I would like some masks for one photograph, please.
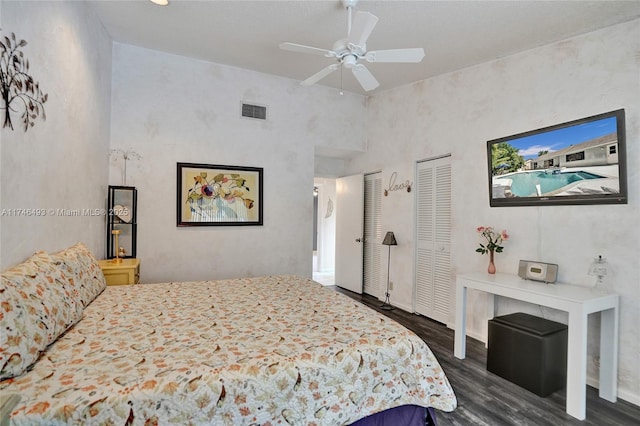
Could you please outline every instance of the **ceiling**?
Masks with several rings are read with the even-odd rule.
[[[481,63],[587,32],[640,17],[640,1],[406,1],[399,0],[375,1],[361,0],[355,9],[373,13],[380,18],[367,43],[368,50],[423,47],[426,55],[422,62],[417,64],[365,64],[381,84],[375,91],[364,92],[351,73],[337,71],[318,83],[356,93],[371,94]],[[169,6],[157,6],[147,0],[89,1],[115,41],[257,71],[301,81],[332,63],[334,59],[281,50],[277,46],[284,41],[331,50],[334,42],[346,36],[348,15],[340,0],[255,1],[235,0],[170,0]]]

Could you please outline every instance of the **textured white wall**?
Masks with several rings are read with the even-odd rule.
[[[394,232],[398,246],[391,246],[391,254],[388,253],[388,247],[382,247],[381,254],[380,281],[382,286],[380,298],[384,298],[387,280],[387,261],[390,259],[389,280],[393,282],[393,289],[390,293],[393,304],[407,311],[412,311],[413,281],[414,234],[415,225],[413,212],[414,206],[415,192],[407,192],[406,189],[401,189],[401,185],[414,182],[414,163],[407,161],[398,162],[390,160],[387,164],[381,168],[382,189],[388,191],[388,196],[382,196],[382,215],[381,220],[382,238],[389,231]]]
[[[411,174],[416,160],[452,153],[453,183],[453,279],[455,274],[486,269],[488,258],[474,253],[479,241],[475,230],[478,225],[487,225],[507,229],[511,236],[503,253],[497,256],[498,271],[517,273],[518,259],[534,259],[559,264],[559,281],[590,286],[596,281],[587,272],[590,261],[599,254],[607,258],[611,267],[605,281],[621,295],[620,326],[619,388],[621,397],[640,404],[640,329],[640,284],[640,226],[640,103],[640,21],[637,20],[477,66],[427,80],[371,97],[368,109],[368,151],[346,165],[348,174],[383,169],[387,175],[394,170]],[[629,205],[611,205],[490,208],[487,195],[486,141],[492,139],[588,116],[620,108],[626,108]],[[411,306],[413,290],[413,228],[406,225],[413,222],[413,202],[392,200],[383,200],[383,223],[386,228],[404,230],[399,236],[405,246],[392,253],[396,277],[392,297],[401,306]],[[485,335],[486,324],[483,320],[486,301],[484,294],[474,293],[469,296],[471,334]],[[590,377],[597,377],[598,316],[590,324]],[[503,300],[498,303],[499,313],[526,311],[540,315],[540,307]],[[567,322],[563,313],[542,309],[545,317]],[[450,323],[454,314],[452,294]]]
[[[26,40],[28,44],[22,50],[30,65],[30,73],[49,97],[45,105],[47,121],[36,120],[36,124],[25,133],[21,125],[20,114],[13,114],[14,130],[1,129],[1,184],[0,209],[45,209],[47,215],[43,217],[10,216],[4,215],[0,218],[0,261],[3,269],[23,260],[37,250],[56,251],[82,240],[99,257],[104,251],[104,216],[64,216],[53,213],[48,209],[104,209],[107,184],[110,109],[111,61],[111,39],[85,2],[1,2],[1,35],[16,34],[17,38]]]
[[[138,187],[138,256],[141,260],[142,282],[182,281],[284,273],[293,273],[311,277],[312,267],[312,240],[314,157],[314,146],[343,146],[361,150],[364,146],[365,97],[351,94],[338,95],[336,91],[321,86],[304,88],[296,81],[116,43],[114,47],[111,148],[136,151],[142,158],[129,161],[127,184]],[[176,162],[186,162],[259,167],[264,167],[264,226],[240,227],[176,227]],[[256,121],[239,117],[242,101],[268,106],[267,121]],[[113,159],[110,164],[110,184],[121,184],[122,161]]]
[[[326,157],[320,156],[316,154],[314,163],[315,171],[314,173],[315,177],[326,178],[335,178],[339,177],[344,176],[345,168],[345,160],[341,158],[336,158]],[[361,120],[361,123],[365,123],[365,120]]]

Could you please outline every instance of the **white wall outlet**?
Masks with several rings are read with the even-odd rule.
[[[389,284],[389,290],[393,290],[393,285],[394,285],[393,281],[390,281]]]

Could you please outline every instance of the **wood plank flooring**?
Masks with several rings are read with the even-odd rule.
[[[565,413],[565,390],[558,391],[545,398],[540,397],[486,370],[486,351],[483,342],[467,337],[467,354],[464,360],[453,357],[453,331],[445,326],[420,315],[413,314],[396,308],[391,311],[384,311],[379,309],[381,302],[372,296],[356,294],[333,285],[334,289],[370,307],[395,320],[414,332],[427,343],[441,364],[453,388],[458,400],[458,407],[454,412],[448,413],[437,411],[437,421],[439,426],[461,425],[494,426],[528,425],[535,426],[551,425],[556,426],[564,425],[613,426],[640,425],[640,407],[618,399],[615,404],[599,398],[597,390],[587,386],[587,416],[585,421],[580,421]]]

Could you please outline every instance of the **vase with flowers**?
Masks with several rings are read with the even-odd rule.
[[[479,248],[476,249],[476,252],[483,254],[489,253],[490,257],[489,259],[488,274],[495,274],[496,270],[494,259],[494,253],[500,253],[504,250],[501,244],[509,238],[509,236],[505,230],[498,232],[491,227],[479,226],[476,231],[486,240],[486,243],[481,242]]]

